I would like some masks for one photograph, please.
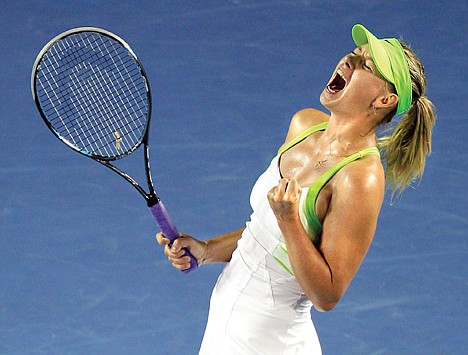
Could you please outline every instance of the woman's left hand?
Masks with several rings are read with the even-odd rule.
[[[280,221],[296,221],[299,216],[299,204],[302,192],[301,186],[299,184],[294,178],[292,179],[282,178],[277,186],[274,187],[269,191],[267,196],[271,207],[276,217]]]

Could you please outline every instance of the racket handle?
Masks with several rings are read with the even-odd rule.
[[[172,220],[163,203],[159,200],[155,205],[149,206],[149,208],[157,223],[163,235],[171,241],[169,245],[170,247],[175,239],[179,238],[180,234],[176,228]],[[187,248],[184,248],[185,254],[190,257],[190,266],[187,270],[182,270],[183,273],[188,273],[197,268],[198,268],[198,263],[196,259],[192,255]]]

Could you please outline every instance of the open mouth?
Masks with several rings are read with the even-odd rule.
[[[341,70],[342,69],[338,69],[335,75],[332,80],[327,86],[327,90],[332,93],[336,93],[341,91],[342,90],[343,90],[347,83]]]

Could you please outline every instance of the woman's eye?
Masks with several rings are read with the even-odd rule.
[[[372,72],[372,68],[369,66],[365,64],[363,64],[363,68],[367,71]]]

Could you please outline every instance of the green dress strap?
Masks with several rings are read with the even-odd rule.
[[[380,157],[380,153],[377,147],[368,147],[342,159],[335,164],[310,185],[307,194],[305,204],[305,215],[310,226],[317,236],[320,236],[322,231],[322,224],[319,220],[316,214],[316,201],[319,193],[325,185],[341,168],[354,161],[369,155],[375,155]]]
[[[292,139],[292,140],[285,144],[279,149],[278,154],[280,156],[289,149],[300,142],[305,139],[312,134],[318,131],[324,131],[328,124],[328,121],[326,121],[313,126],[312,126],[308,128]]]
[[[307,194],[305,204],[305,214],[308,222],[312,230],[316,236],[321,236],[322,225],[316,215],[316,200],[319,193],[327,182],[342,168],[348,164],[358,159],[360,159],[368,155],[376,155],[380,157],[380,153],[377,147],[368,147],[342,159],[324,173],[310,185]],[[328,125],[328,121],[325,121],[316,125],[309,127],[280,148],[278,152],[277,156],[281,156],[285,152],[314,133],[325,130]]]

